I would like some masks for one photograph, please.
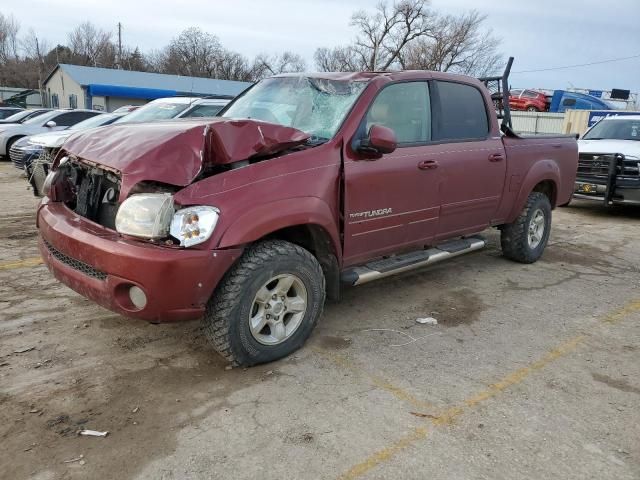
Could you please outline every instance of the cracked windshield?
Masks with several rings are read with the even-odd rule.
[[[252,118],[295,128],[310,134],[318,140],[327,140],[335,134],[347,113],[367,84],[365,81],[342,81],[302,77],[276,77],[262,81],[231,105],[221,116],[235,118]]]

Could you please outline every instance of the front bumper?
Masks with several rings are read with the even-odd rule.
[[[242,253],[242,249],[206,250],[171,248],[125,239],[115,232],[77,215],[62,203],[50,202],[45,198],[39,208],[37,218],[40,233],[39,248],[45,263],[57,279],[77,292],[104,307],[125,316],[142,319],[156,323],[197,319],[203,315],[207,301],[223,276]],[[144,308],[137,308],[129,298],[129,289],[133,286],[141,288],[148,299]]]
[[[606,205],[615,204],[640,204],[640,164],[634,159],[629,159],[618,153],[604,154],[596,153],[579,153],[578,169],[574,191],[574,197],[584,199],[600,201]]]
[[[574,194],[574,198],[599,201],[608,204],[627,204],[640,205],[640,180],[630,180],[624,181],[618,180],[612,187],[597,180],[579,179],[575,182]],[[585,185],[591,187],[589,193],[584,192]]]
[[[29,166],[40,156],[41,150],[37,150],[26,148],[17,147],[16,145],[13,145],[10,150],[8,155],[14,166],[19,169],[22,170]]]

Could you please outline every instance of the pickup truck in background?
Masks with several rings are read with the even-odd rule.
[[[543,92],[529,89],[515,89],[510,91],[509,102],[510,109],[518,111],[562,113],[570,109],[575,110],[610,110],[614,108],[611,103],[596,97],[582,93],[563,90],[556,90],[548,94]]]
[[[574,196],[578,198],[601,201],[606,205],[619,204],[633,204],[640,205],[640,115],[605,117],[588,130],[578,142],[579,150],[579,162]]]
[[[575,110],[611,110],[612,106],[604,100],[587,94],[576,92],[572,92],[564,90],[555,90],[549,99],[548,111],[550,112],[563,113],[570,109]]]
[[[501,132],[490,93],[478,79],[428,71],[394,72],[284,74],[260,81],[230,103],[217,119],[200,119],[111,126],[77,134],[66,141],[47,178],[44,198],[38,209],[39,247],[46,264],[58,279],[81,294],[122,315],[158,323],[203,318],[212,347],[236,366],[269,362],[293,352],[305,342],[320,317],[326,296],[338,300],[342,284],[358,285],[477,250],[486,244],[478,234],[488,227],[499,227],[504,256],[528,264],[540,258],[550,236],[552,208],[568,202],[573,192],[578,158],[575,136],[517,137],[509,128],[507,114]],[[508,92],[506,74],[502,91]]]

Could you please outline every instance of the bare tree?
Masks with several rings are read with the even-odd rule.
[[[286,50],[280,55],[276,55],[260,54],[254,59],[252,71],[252,76],[256,79],[260,79],[265,77],[282,73],[297,72],[303,72],[306,68],[306,64],[303,58],[299,55]]]
[[[428,0],[397,0],[392,4],[380,2],[374,12],[358,11],[353,14],[350,24],[358,30],[354,44],[341,47],[317,49],[313,56],[318,70],[331,71],[409,69],[423,69],[447,71],[478,75],[482,75],[494,70],[501,59],[497,51],[500,42],[484,25],[485,17],[474,10],[459,16],[441,15],[429,8]]]
[[[476,10],[457,16],[439,16],[431,34],[419,39],[407,46],[400,56],[400,65],[406,69],[416,69],[446,71],[478,76],[486,75],[494,72],[500,62],[500,56],[497,51],[500,42],[493,34],[491,30],[483,30],[482,26],[487,16],[479,14]]]
[[[173,39],[165,50],[161,63],[163,72],[200,77],[214,77],[220,57],[223,55],[224,51],[217,37],[202,30],[196,27],[192,27],[185,30],[177,37]]]
[[[122,50],[122,54],[119,60],[119,64],[121,68],[128,70],[141,71],[148,71],[149,67],[148,63],[138,47],[132,49],[128,47],[124,47]]]
[[[69,47],[73,53],[75,62],[82,65],[86,65],[108,67],[113,67],[116,59],[116,50],[111,40],[112,34],[96,27],[90,22],[84,22],[74,29],[69,35]]]
[[[164,50],[151,52],[147,57],[151,70],[159,72],[192,76],[247,81],[253,79],[252,68],[246,58],[240,54],[223,48],[217,37],[198,28],[192,27],[184,31],[169,44]]]
[[[244,81],[250,81],[254,80],[252,70],[246,57],[236,52],[225,50],[219,60],[216,71],[216,78],[229,80]]]
[[[0,65],[12,60],[15,61],[19,58],[19,43],[18,34],[20,29],[20,25],[13,15],[6,16],[0,13]]]
[[[45,40],[38,37],[34,29],[32,28],[28,31],[27,35],[22,38],[20,42],[24,56],[30,58],[37,58],[41,61],[43,61],[44,56],[50,49],[49,43]]]
[[[324,48],[318,48],[314,54],[314,59],[316,67],[319,71],[347,72],[361,70],[361,65],[356,52],[352,46],[343,46],[345,47]]]
[[[394,2],[391,6],[386,2],[380,2],[377,6],[377,11],[373,14],[363,11],[358,11],[352,15],[351,24],[359,30],[353,47],[362,66],[368,70],[387,70],[398,63],[401,54],[404,48],[415,39],[425,36],[431,31],[432,23],[427,0],[402,0]]]

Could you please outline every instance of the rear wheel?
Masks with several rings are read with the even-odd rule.
[[[524,207],[518,218],[512,223],[503,226],[501,233],[501,245],[503,253],[509,259],[522,263],[533,263],[541,257],[548,241],[551,227],[551,205],[547,196],[540,192],[531,192]]]
[[[249,248],[238,262],[227,274],[208,303],[205,315],[205,329],[207,336],[217,351],[234,365],[248,366],[272,361],[290,354],[302,346],[311,333],[321,314],[325,298],[325,279],[319,263],[311,253],[295,244],[278,240],[273,240],[257,244]]]
[[[536,112],[540,111],[534,106],[530,106],[526,108],[527,111],[532,112]]]

